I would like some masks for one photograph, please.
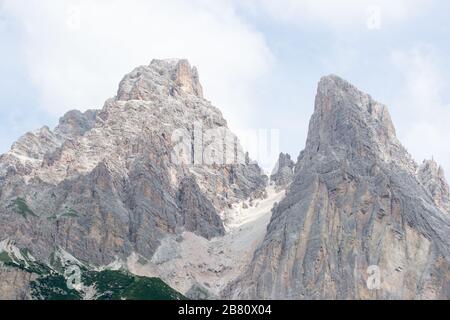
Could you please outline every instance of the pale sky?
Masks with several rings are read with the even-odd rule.
[[[316,86],[321,76],[333,73],[345,78],[389,107],[400,139],[418,162],[433,157],[443,166],[448,176],[450,172],[450,149],[447,141],[450,137],[450,60],[450,23],[448,17],[450,2],[443,0],[371,0],[280,0],[276,1],[262,0],[170,0],[160,1],[144,0],[0,0],[0,146],[0,152],[5,152],[21,134],[45,125],[54,126],[61,115],[72,109],[101,108],[106,99],[113,96],[122,77],[136,66],[148,64],[153,58],[186,58],[198,68],[205,96],[221,109],[233,129],[278,129],[280,133],[280,151],[287,151],[296,159],[305,142],[309,119],[313,111]]]

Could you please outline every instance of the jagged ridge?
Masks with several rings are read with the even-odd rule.
[[[268,299],[272,298],[287,299],[447,299],[450,286],[449,260],[450,256],[450,215],[436,206],[427,189],[416,175],[417,166],[395,136],[395,132],[387,108],[339,77],[332,75],[321,79],[316,97],[315,112],[311,119],[306,147],[301,153],[296,164],[294,180],[285,199],[275,208],[264,241],[256,251],[252,262],[244,274],[223,293],[226,297]],[[381,286],[376,290],[371,290],[367,284],[367,268],[375,265],[381,273]]]
[[[93,265],[106,265],[118,258],[125,261],[133,252],[150,259],[164,237],[190,231],[208,239],[225,233],[220,213],[232,204],[264,190],[266,180],[257,164],[246,162],[200,165],[183,161],[185,156],[174,152],[176,144],[172,136],[177,130],[190,137],[194,134],[193,124],[201,123],[200,134],[212,129],[228,135],[229,140],[220,140],[216,151],[237,150],[236,158],[245,158],[236,136],[230,132],[220,111],[204,98],[197,71],[185,60],[154,60],[147,66],[140,66],[122,79],[116,96],[106,101],[103,109],[84,112],[72,111],[66,114],[53,131],[46,127],[22,137],[9,152],[0,158],[0,235],[15,242],[19,248],[28,248],[39,261],[48,262],[56,248],[60,247],[74,256]],[[202,150],[197,144],[202,143],[196,140],[192,142],[193,150]]]

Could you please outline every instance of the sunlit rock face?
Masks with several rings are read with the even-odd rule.
[[[153,60],[149,66],[142,66],[137,68],[123,78],[120,84],[117,96],[117,100],[123,101],[132,100],[148,100],[157,99],[166,96],[178,97],[191,95],[199,98],[203,98],[203,90],[199,80],[199,76],[196,67],[191,67],[187,60],[170,59],[166,60]]]
[[[9,239],[19,247],[29,249],[38,260],[47,261],[56,248],[61,248],[77,258],[93,265],[106,265],[117,259],[125,260],[134,252],[147,259],[151,258],[165,236],[189,231],[207,239],[224,234],[222,211],[232,205],[264,190],[267,181],[257,164],[240,161],[245,155],[236,136],[229,130],[221,112],[204,98],[197,70],[186,60],[165,60],[153,60],[149,65],[136,68],[121,80],[116,96],[107,100],[101,110],[71,111],[64,115],[54,130],[45,127],[37,131],[26,134],[15,143],[11,150],[0,158],[0,240]],[[219,161],[226,150],[236,152],[230,157],[233,161]],[[213,152],[217,156],[209,161]]]
[[[315,111],[310,122],[309,132],[305,149],[300,154],[295,169],[295,176],[285,199],[276,206],[264,240],[255,253],[252,262],[242,276],[224,291],[224,296],[233,298],[286,299],[449,299],[450,279],[449,267],[450,251],[450,218],[439,205],[449,187],[440,178],[442,174],[425,164],[416,175],[418,167],[397,139],[387,108],[339,77],[332,75],[321,79],[316,98]]]
[[[417,174],[418,178],[428,191],[435,202],[441,209],[450,214],[450,196],[449,187],[447,182],[445,176],[444,170],[433,160],[426,160],[419,166]]]
[[[450,290],[450,233],[449,188],[442,169],[432,160],[418,166],[398,140],[387,108],[343,79],[333,75],[322,78],[318,86],[314,113],[311,119],[305,148],[294,162],[288,154],[281,154],[268,186],[268,179],[244,151],[219,110],[204,98],[197,70],[184,59],[152,60],[149,65],[138,67],[121,80],[116,96],[106,101],[101,110],[69,111],[53,130],[47,127],[25,134],[0,159],[0,299],[30,299],[30,285],[37,275],[11,266],[11,257],[32,265],[37,262],[51,267],[55,260],[77,261],[92,267],[121,266],[145,276],[158,276],[188,297],[211,297],[257,299],[448,299]]]

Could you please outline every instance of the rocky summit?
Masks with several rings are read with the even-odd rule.
[[[296,165],[294,179],[285,198],[275,207],[263,241],[256,250],[252,261],[241,277],[228,286],[225,295],[232,298],[249,299],[448,299],[450,284],[450,213],[446,204],[448,200],[448,187],[441,169],[433,163],[425,163],[419,167],[398,140],[387,108],[339,77],[332,75],[321,79],[319,85],[305,149],[301,152]]]
[[[278,187],[285,188],[293,181],[295,162],[292,160],[290,155],[286,153],[280,153],[278,160],[276,164],[270,177],[271,181]]]
[[[442,169],[434,160],[417,165],[398,139],[387,108],[339,77],[331,75],[320,80],[305,148],[294,162],[288,154],[282,153],[269,179],[242,148],[237,137],[230,131],[220,111],[204,98],[198,71],[184,59],[152,60],[149,65],[138,67],[122,79],[116,95],[106,101],[102,109],[67,112],[54,129],[45,127],[23,135],[0,160],[0,299],[185,299],[237,298],[243,299],[450,299],[450,203],[449,188]]]
[[[220,111],[204,98],[197,71],[187,60],[153,60],[149,65],[136,68],[121,81],[116,96],[106,101],[102,110],[70,111],[61,118],[58,126],[52,130],[47,127],[25,134],[0,159],[0,239],[14,243],[14,247],[32,253],[33,259],[50,265],[53,254],[60,249],[92,266],[108,265],[116,260],[125,261],[132,253],[150,259],[165,236],[189,231],[207,239],[223,235],[225,230],[221,213],[232,204],[264,192],[267,180],[256,163],[247,160],[236,136],[230,132]],[[0,297],[23,297],[23,284],[30,277],[19,272],[16,276],[9,276],[12,271],[8,270],[6,277],[19,281],[16,292],[11,292],[8,282],[0,284]],[[228,157],[235,161],[223,161],[226,150]]]

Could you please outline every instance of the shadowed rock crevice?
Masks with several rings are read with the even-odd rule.
[[[208,239],[210,239],[215,236],[223,235],[225,231],[222,221],[211,202],[202,194],[196,182],[191,176],[182,180],[180,186],[177,198],[179,208],[180,208],[186,230],[193,232]]]

